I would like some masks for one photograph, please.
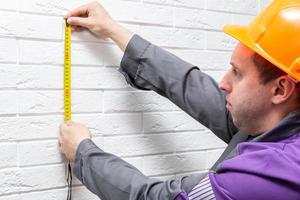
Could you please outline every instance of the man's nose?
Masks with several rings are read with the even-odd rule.
[[[218,85],[220,89],[221,90],[227,93],[228,93],[230,92],[232,87],[229,80],[228,79],[227,72],[223,77],[221,81],[220,81]]]

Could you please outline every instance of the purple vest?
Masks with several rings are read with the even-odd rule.
[[[298,133],[278,142],[243,142],[237,145],[237,149],[238,155],[224,161],[219,165],[218,173],[214,172],[209,172],[209,177],[212,189],[217,200],[291,200],[300,200],[300,133]],[[175,200],[189,200],[187,193],[180,193]]]
[[[237,147],[238,154],[236,157],[223,161],[219,166],[218,173],[210,173],[209,175],[211,183],[216,199],[229,199],[246,200],[250,199],[261,200],[293,200],[300,199],[300,132],[286,139],[276,142],[246,142],[240,143]]]

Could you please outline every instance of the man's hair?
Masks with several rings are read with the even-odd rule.
[[[258,54],[256,53],[254,53],[253,57],[252,55],[252,60],[256,67],[259,73],[261,83],[264,84],[266,84],[271,81],[283,75],[286,75],[286,73],[280,69],[264,58]],[[296,85],[297,95],[297,102],[299,102],[300,104],[300,83],[299,81]]]
[[[264,58],[258,54],[256,53],[254,53],[253,57],[252,55],[252,60],[256,67],[258,71],[260,76],[260,80],[262,84],[266,84],[270,81],[275,79],[281,76],[286,74],[285,72],[280,69]]]

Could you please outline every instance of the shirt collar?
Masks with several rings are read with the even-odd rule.
[[[282,140],[291,136],[297,133],[300,133],[300,109],[289,113],[286,117],[281,120],[275,127],[268,131],[252,139],[251,141],[256,142],[274,142]]]

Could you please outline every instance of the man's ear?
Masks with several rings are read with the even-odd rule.
[[[296,87],[296,83],[290,78],[286,76],[282,76],[274,80],[274,86],[272,90],[272,103],[276,104],[280,104],[285,102],[290,99],[294,92]]]

